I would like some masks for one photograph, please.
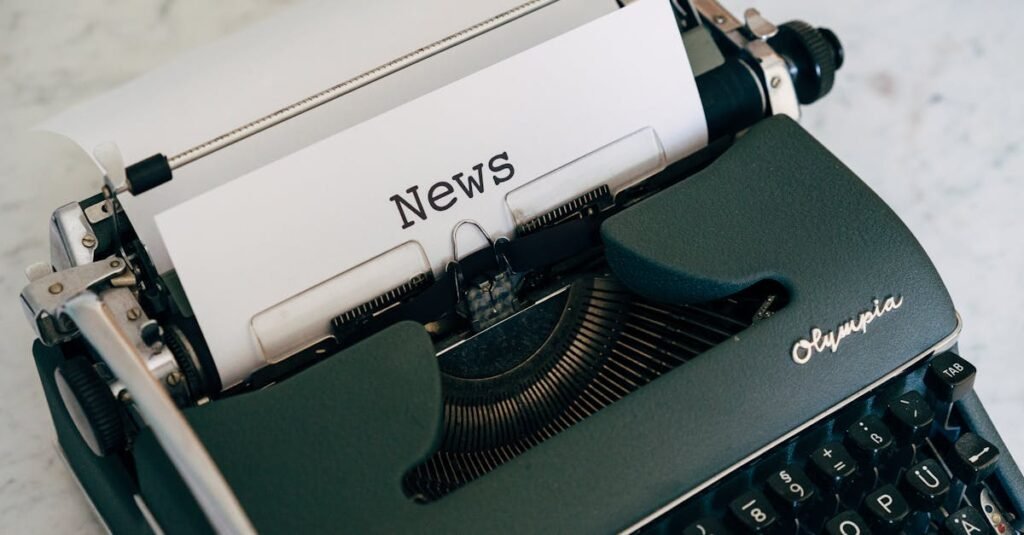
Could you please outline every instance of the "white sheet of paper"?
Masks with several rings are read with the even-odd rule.
[[[89,154],[101,143],[115,141],[129,164],[160,152],[170,156],[232,129],[525,2],[521,0],[435,0],[427,4],[419,0],[317,0],[300,4],[228,37],[186,53],[171,62],[93,100],[71,108],[40,126],[71,138]],[[153,219],[158,213],[261,166],[616,9],[615,0],[562,0],[404,70],[174,172],[174,180],[136,198],[127,193],[119,198],[160,274],[173,268]]]
[[[670,162],[705,146],[707,136],[703,110],[669,3],[662,0],[641,0],[249,173],[156,216],[157,224],[215,359],[225,387],[238,382],[263,364],[249,326],[255,314],[409,240],[420,243],[436,271],[452,258],[451,231],[460,220],[474,219],[494,238],[511,235],[515,227],[504,198],[510,191],[616,140],[646,128],[653,128]],[[443,212],[426,207],[427,218],[404,228],[400,212],[390,198],[418,185],[424,206],[432,184],[448,181],[457,173],[469,174],[482,162],[486,189],[469,198],[457,188],[437,204],[456,203]],[[503,152],[514,167],[513,178],[496,185],[487,169],[489,159]],[[460,252],[470,251],[460,235]]]

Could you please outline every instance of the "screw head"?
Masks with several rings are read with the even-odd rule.
[[[128,310],[126,315],[129,321],[134,321],[141,317],[141,312],[138,308],[134,307]]]
[[[120,268],[122,264],[120,260],[114,260],[110,261],[110,267],[115,268]]]
[[[81,241],[82,245],[86,247],[91,249],[97,245],[97,240],[92,234],[88,234],[83,237]]]
[[[726,22],[726,18],[722,15],[718,15],[714,17],[714,22],[719,25],[721,25],[725,23]]]
[[[54,295],[58,294],[62,292],[64,288],[61,283],[57,282],[50,285],[48,289],[49,293]]]
[[[773,76],[770,81],[770,84],[772,88],[778,88],[781,83],[781,78],[777,76]]]
[[[166,381],[169,386],[176,386],[181,383],[183,379],[183,375],[177,371],[173,371],[166,377]]]

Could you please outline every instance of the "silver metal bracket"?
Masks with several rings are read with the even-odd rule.
[[[750,34],[757,38],[762,40],[774,37],[778,30],[777,26],[764,18],[756,9],[751,8],[746,10],[744,14],[745,20],[745,26]]]
[[[154,377],[165,386],[179,404],[188,401],[188,390],[178,364],[172,352],[163,343],[161,327],[146,315],[131,289],[124,287],[113,287],[102,291],[98,294],[104,306],[109,310],[111,319],[118,325],[118,330],[135,348]],[[110,390],[118,397],[124,389],[124,385],[116,377],[110,383]]]
[[[77,266],[88,264],[94,262],[94,254],[98,241],[88,218],[78,203],[70,203],[60,207],[53,212],[50,221],[50,254],[52,266],[58,271]]]
[[[784,114],[796,120],[800,118],[800,108],[794,84],[785,59],[766,42],[777,33],[778,27],[763,17],[757,10],[752,8],[745,11],[743,22],[736,18],[716,0],[693,0],[693,4],[700,14],[713,23],[714,27],[724,35],[740,49],[746,51],[760,69],[767,93],[767,98],[772,114]]]
[[[767,40],[775,35],[778,30],[776,26],[764,19],[756,9],[748,9],[745,13],[746,23],[745,27],[754,39],[748,42],[745,48],[758,63],[764,76],[767,87],[769,103],[773,114],[784,114],[796,120],[800,119],[800,111],[799,102],[793,81],[789,73],[789,69],[785,59],[781,56],[768,44]]]
[[[102,261],[41,275],[35,269],[36,277],[22,292],[21,299],[24,310],[42,343],[51,346],[73,339],[79,334],[77,326],[59,313],[68,300],[79,294],[90,291],[98,295],[128,342],[144,357],[146,365],[155,378],[164,383],[175,398],[183,402],[188,400],[187,386],[173,353],[163,344],[161,327],[146,315],[133,290],[136,279],[123,260],[115,256]],[[109,386],[116,396],[124,388],[115,378]]]
[[[716,0],[693,0],[693,5],[700,14],[706,19],[711,22],[716,29],[723,34],[739,48],[744,48],[748,40],[742,32],[744,25]]]
[[[93,204],[85,208],[84,213],[89,223],[94,224],[101,222],[113,216],[113,211],[119,207],[111,207],[113,203],[110,200],[104,199]]]
[[[101,261],[70,267],[44,276],[37,270],[32,274],[38,277],[31,281],[22,291],[21,300],[23,308],[38,337],[43,344],[50,346],[70,340],[77,335],[77,330],[73,324],[61,318],[58,311],[68,299],[87,290],[108,287],[127,287],[134,286],[136,282],[135,275],[128,270],[125,261],[117,257],[111,257]]]

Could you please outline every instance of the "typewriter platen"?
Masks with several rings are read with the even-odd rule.
[[[53,257],[48,266],[35,269],[21,299],[40,336],[34,352],[62,451],[104,522],[115,532],[340,531],[798,533],[1010,533],[1021,530],[1024,480],[970,387],[976,370],[954,352],[960,321],[938,274],[910,232],[872,191],[790,118],[830,90],[843,53],[835,34],[797,21],[777,26],[750,10],[741,21],[713,1],[673,2],[697,81],[711,141],[708,147],[620,193],[599,186],[519,226],[514,237],[460,258],[441,274],[427,273],[332,318],[327,337],[253,372],[244,383],[225,390],[201,333],[170,282],[158,275],[113,194],[123,185],[112,182],[104,193],[57,210],[51,222]],[[127,169],[125,184],[140,192],[171,178],[167,158],[158,157]]]

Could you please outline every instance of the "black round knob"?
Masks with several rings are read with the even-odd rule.
[[[189,348],[185,334],[177,326],[172,326],[168,329],[163,331],[163,341],[172,354],[186,380],[188,390],[193,400],[197,399],[203,395],[203,377],[193,358],[192,352]]]
[[[59,364],[55,379],[62,400],[82,438],[94,453],[101,456],[126,447],[127,437],[120,407],[106,382],[99,376],[89,360],[79,355]]]
[[[843,49],[836,35],[828,29],[817,29],[802,21],[790,21],[779,26],[777,34],[769,40],[769,44],[786,59],[789,64],[799,102],[803,104],[812,103],[828,93],[833,86],[835,73],[843,62]]]
[[[834,51],[834,57],[835,67],[837,70],[842,67],[844,59],[844,50],[840,41],[834,32],[827,28],[818,28],[818,31],[823,38],[827,41]]]

